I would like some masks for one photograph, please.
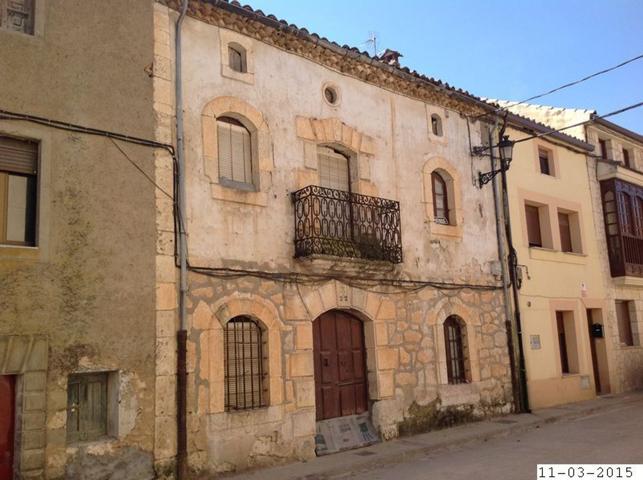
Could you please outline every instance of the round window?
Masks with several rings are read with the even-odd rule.
[[[324,96],[326,100],[329,104],[334,105],[337,103],[338,99],[338,94],[335,88],[331,86],[326,86],[324,89]]]

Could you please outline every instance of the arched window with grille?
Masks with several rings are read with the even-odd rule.
[[[446,182],[442,175],[439,172],[435,171],[431,173],[432,184],[434,221],[437,223],[447,225],[451,224],[450,217],[448,191]]]
[[[447,317],[444,323],[444,333],[448,384],[459,384],[468,382],[468,361],[466,335],[466,327],[463,321],[455,315]]]
[[[266,358],[265,336],[259,323],[251,318],[243,315],[232,319],[226,323],[224,330],[224,350],[225,370],[224,374],[225,388],[225,409],[229,411],[259,408],[267,405]]]
[[[254,187],[253,180],[253,164],[252,139],[251,132],[239,121],[231,117],[223,116],[217,118],[217,136],[218,148],[219,176],[222,183],[235,187],[248,189]]]

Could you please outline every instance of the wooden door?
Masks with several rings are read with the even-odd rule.
[[[0,375],[0,479],[13,479],[14,438],[15,412],[15,376]]]
[[[362,322],[349,314],[339,311],[331,311],[322,315],[313,322],[316,401],[316,414],[317,420],[321,420],[366,412],[367,407],[366,357]]]

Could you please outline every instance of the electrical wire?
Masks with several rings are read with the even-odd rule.
[[[473,118],[478,119],[488,115],[497,113],[503,111],[507,111],[511,108],[551,94],[572,86],[574,86],[601,75],[613,71],[637,60],[643,59],[643,54],[640,54],[611,67],[599,71],[586,76],[582,78],[565,84],[547,91],[503,107],[500,107],[491,112],[487,112],[479,115]]]
[[[173,195],[169,193],[156,183],[153,178],[150,177],[137,163],[132,160],[122,148],[118,144],[115,139],[110,137],[109,139],[120,152],[146,179],[160,191],[165,195],[172,200],[174,199]]]
[[[198,267],[188,265],[188,269],[193,272],[216,278],[231,279],[246,277],[251,277],[285,283],[294,283],[308,285],[318,285],[334,280],[369,291],[382,294],[399,293],[411,293],[430,287],[442,290],[457,290],[468,289],[482,291],[492,291],[501,289],[502,285],[491,285],[447,282],[424,280],[414,280],[379,277],[363,277],[355,275],[342,275],[322,273],[318,274],[294,272],[273,272],[245,269]],[[371,287],[388,287],[396,289],[396,292],[375,290]]]
[[[642,101],[603,115],[598,116],[593,116],[588,120],[587,120],[563,127],[556,129],[551,129],[547,132],[536,134],[514,141],[514,144],[525,142],[535,138],[539,138],[543,137],[559,132],[572,128],[592,123],[598,119],[602,119],[606,118],[623,113],[627,111],[639,108],[643,105],[643,101]]]

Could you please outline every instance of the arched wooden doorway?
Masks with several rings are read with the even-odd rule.
[[[323,314],[313,322],[316,410],[317,421],[338,417],[362,413],[368,410],[367,395],[366,354],[363,323],[346,311],[332,310]]]

